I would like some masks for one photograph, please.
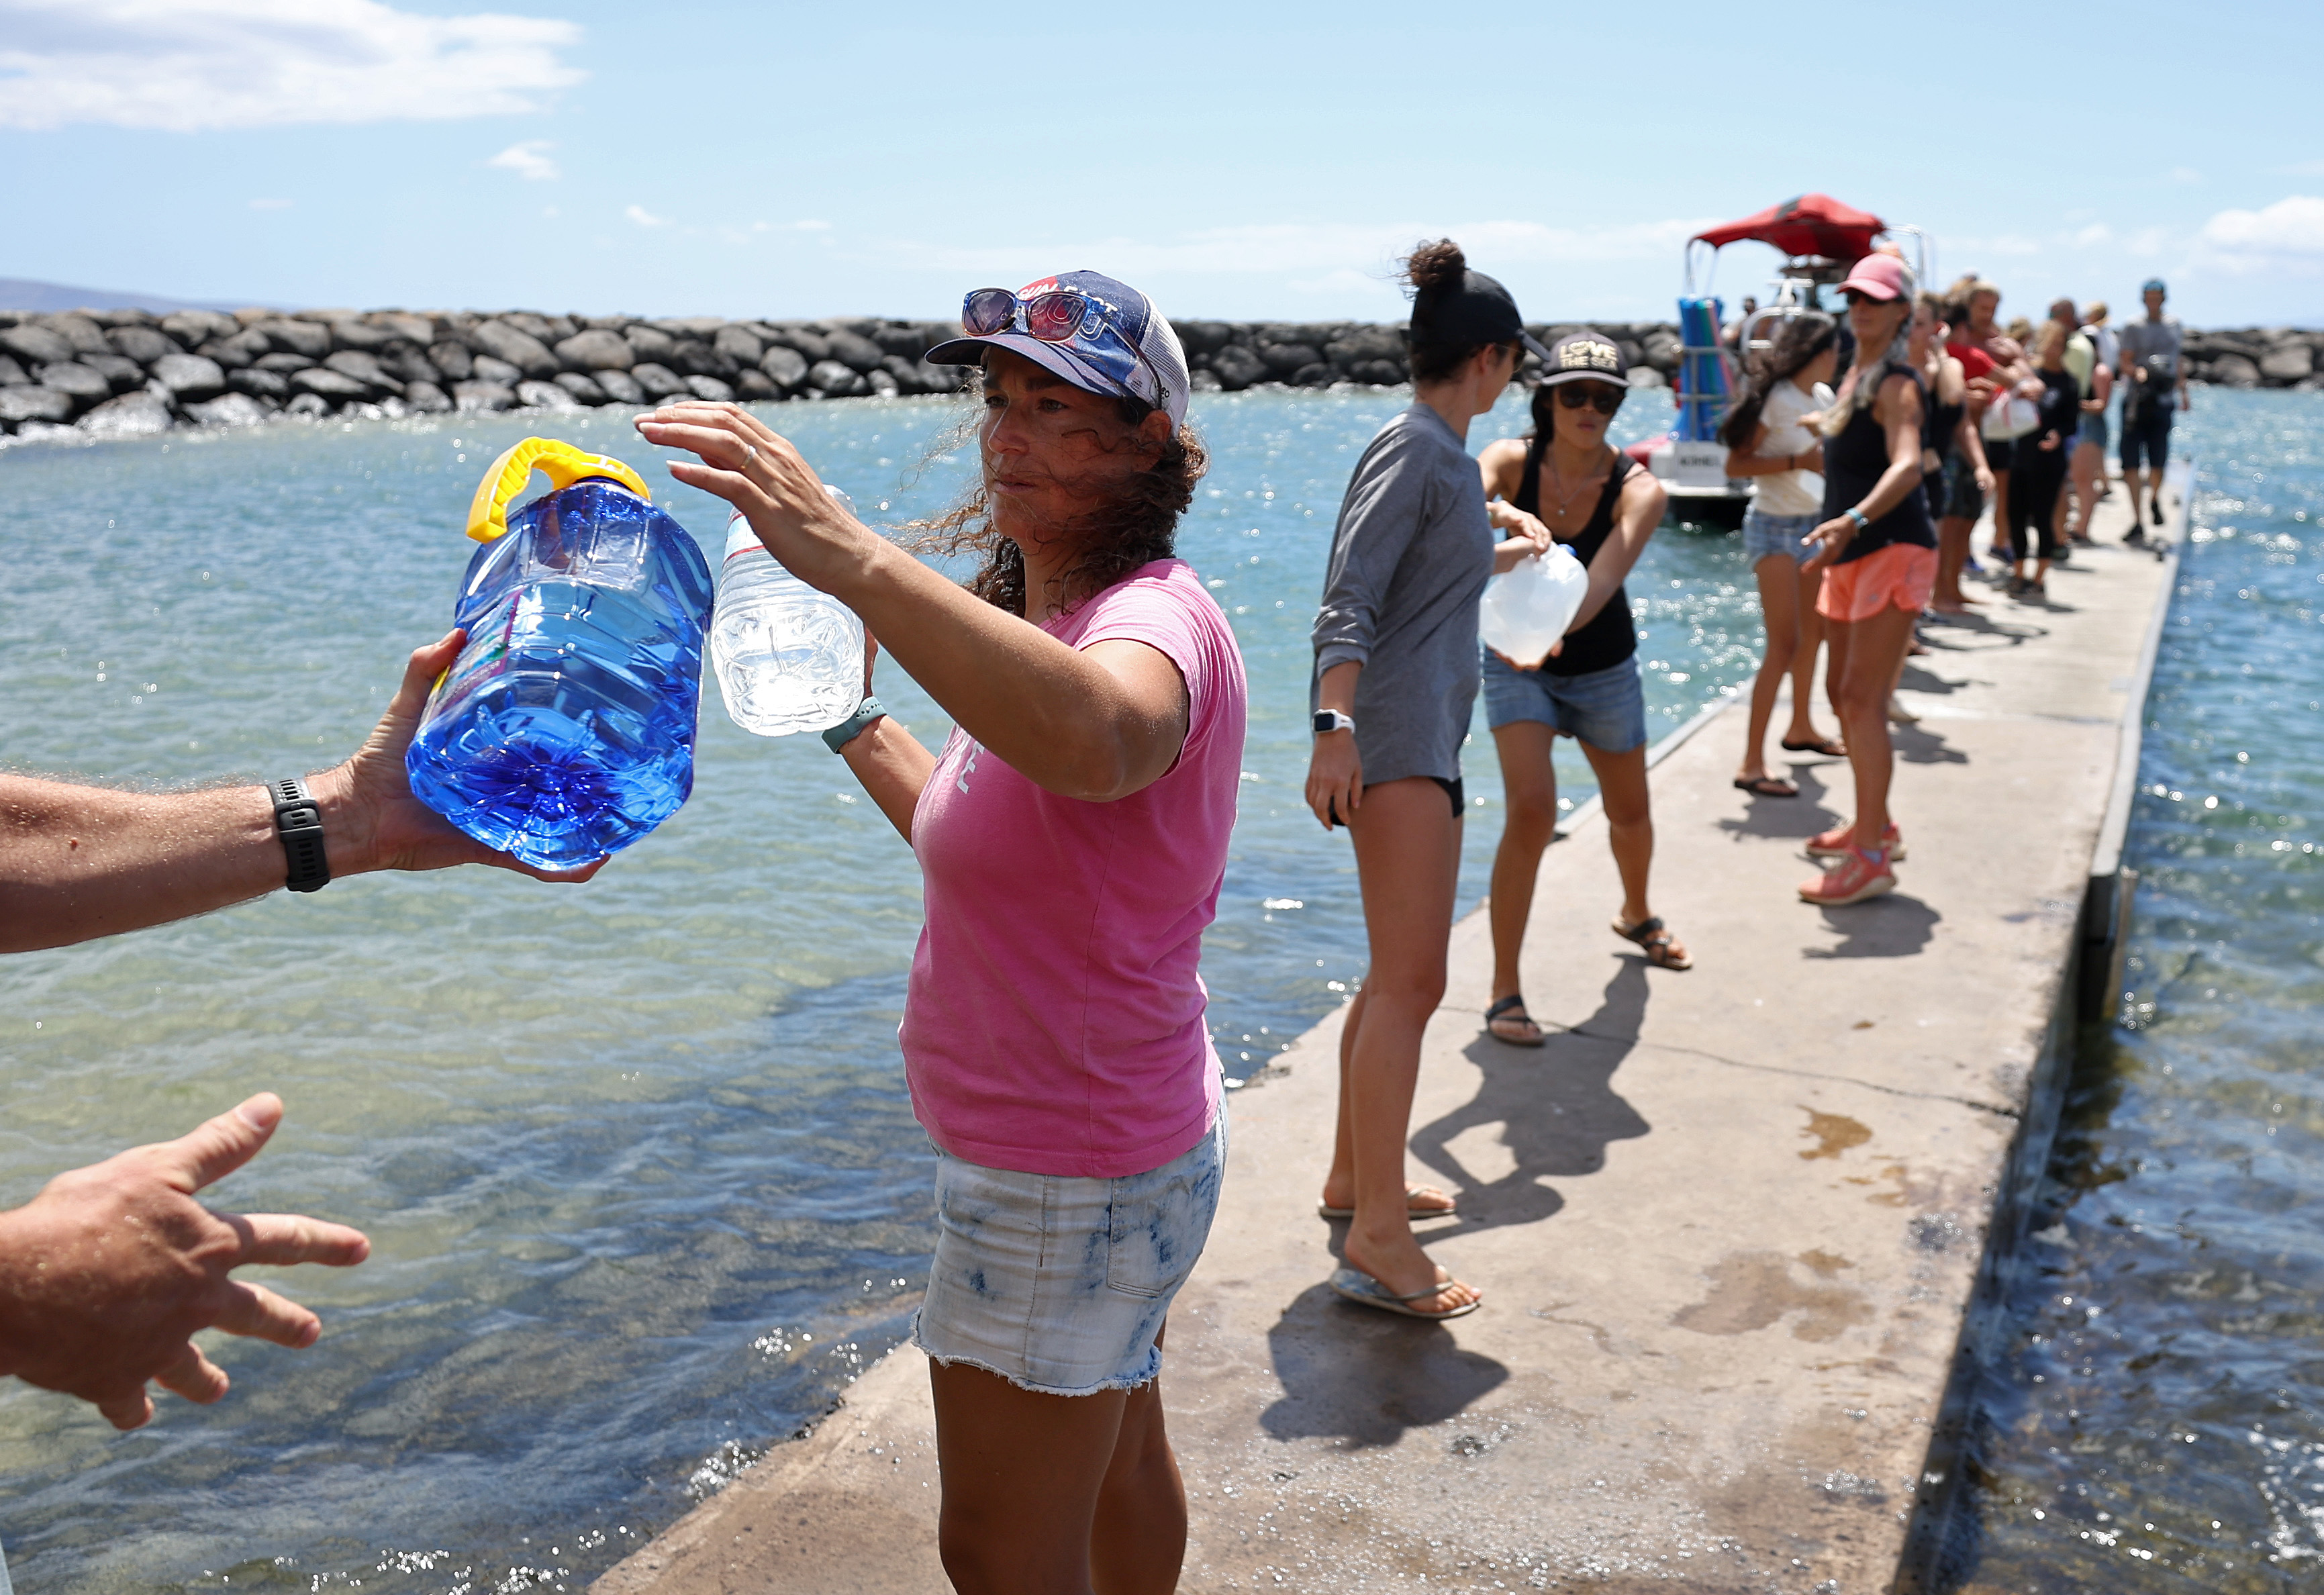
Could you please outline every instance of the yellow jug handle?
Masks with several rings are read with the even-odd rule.
[[[507,508],[537,469],[549,476],[554,489],[561,489],[587,477],[610,478],[650,502],[650,491],[634,469],[609,456],[589,454],[563,440],[534,437],[521,441],[502,455],[486,471],[473,498],[466,522],[466,536],[484,544],[507,533]]]

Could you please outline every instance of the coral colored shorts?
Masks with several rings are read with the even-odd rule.
[[[1924,610],[1931,600],[1937,565],[1937,549],[1915,544],[1892,544],[1858,560],[1826,567],[1817,603],[1818,612],[1829,621],[1853,622],[1868,620],[1890,605],[1911,613]]]

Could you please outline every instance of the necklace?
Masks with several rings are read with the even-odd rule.
[[[1593,458],[1591,468],[1573,488],[1564,492],[1554,514],[1561,520],[1564,518],[1573,500],[1599,474],[1598,459]],[[1545,450],[1542,461],[1554,488],[1563,488],[1563,479],[1555,466],[1554,450]],[[1607,447],[1600,444],[1601,450]]]

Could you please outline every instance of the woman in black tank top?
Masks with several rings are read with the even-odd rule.
[[[1614,341],[1585,331],[1561,339],[1533,400],[1534,436],[1490,444],[1479,459],[1495,525],[1515,530],[1542,526],[1588,567],[1591,580],[1584,602],[1554,653],[1531,670],[1489,652],[1484,661],[1484,696],[1503,774],[1508,812],[1492,875],[1490,918],[1495,953],[1493,1001],[1485,1017],[1494,1037],[1517,1045],[1540,1045],[1542,1038],[1520,996],[1517,963],[1542,853],[1554,835],[1557,807],[1552,747],[1560,733],[1577,738],[1596,775],[1625,898],[1613,930],[1640,946],[1658,968],[1689,968],[1688,954],[1654,915],[1646,896],[1654,838],[1646,783],[1644,702],[1636,663],[1637,638],[1623,582],[1663,516],[1667,496],[1659,481],[1606,442],[1606,432],[1628,390],[1627,364]]]
[[[1810,840],[1808,852],[1831,862],[1826,873],[1800,886],[1803,899],[1827,908],[1852,903],[1892,890],[1902,842],[1886,809],[1894,761],[1886,708],[1919,613],[1928,604],[1937,562],[1935,534],[1921,489],[1926,397],[1923,377],[1909,363],[1906,327],[1915,300],[1912,275],[1899,257],[1877,254],[1858,262],[1844,286],[1858,344],[1856,361],[1825,419],[1826,517],[1811,536],[1821,545],[1814,562],[1825,571],[1818,605],[1830,628],[1829,695],[1840,717],[1856,790],[1855,820]]]

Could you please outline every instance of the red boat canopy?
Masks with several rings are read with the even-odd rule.
[[[1693,239],[1716,248],[1744,240],[1766,243],[1793,257],[1822,256],[1850,264],[1872,252],[1874,237],[1886,229],[1885,224],[1875,215],[1849,207],[1821,193],[1812,193],[1776,205],[1746,218],[1703,231]]]

